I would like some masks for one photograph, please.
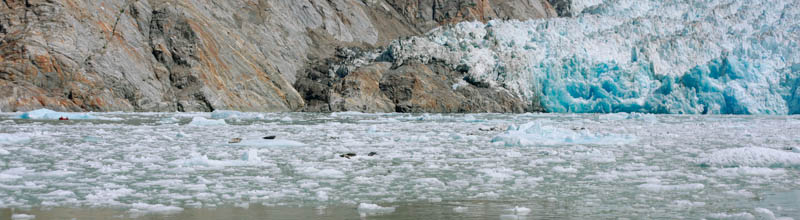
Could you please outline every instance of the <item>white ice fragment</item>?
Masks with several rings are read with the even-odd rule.
[[[29,142],[32,140],[33,136],[32,134],[24,133],[0,133],[0,146],[4,145],[17,144]],[[0,155],[4,154],[1,152],[0,151]]]
[[[709,219],[728,220],[755,220],[755,216],[754,216],[750,213],[745,212],[741,212],[739,213],[735,213],[731,214],[725,213],[715,213],[708,216]]]
[[[685,184],[669,185],[665,185],[654,183],[645,183],[647,184],[642,184],[637,187],[643,190],[655,192],[672,191],[695,191],[704,189],[706,187],[702,184],[697,183],[693,184]]]
[[[760,220],[775,220],[776,218],[774,213],[770,210],[765,208],[762,208],[758,207],[760,208],[755,208],[754,211],[755,217]]]
[[[461,206],[453,208],[453,211],[457,213],[463,213],[468,211],[468,208],[466,207],[462,207]]]
[[[373,215],[386,214],[391,213],[395,211],[395,207],[382,207],[376,204],[364,203],[360,203],[357,209],[359,213],[363,216],[368,215]]]
[[[344,173],[341,171],[334,169],[318,169],[314,167],[305,167],[301,168],[298,168],[298,172],[304,175],[315,178],[332,178],[330,179],[342,178],[346,177]]]
[[[555,166],[552,170],[555,172],[562,173],[576,173],[579,171],[576,168],[570,167]]]
[[[702,165],[732,167],[740,166],[757,167],[795,167],[800,166],[800,153],[796,153],[768,148],[758,147],[743,147],[741,148],[735,148],[719,150],[704,156],[698,162]]]
[[[510,211],[514,213],[516,215],[521,216],[528,215],[531,211],[531,209],[524,207],[515,206],[514,208],[510,209]]]
[[[34,215],[24,214],[13,214],[11,217],[12,220],[28,220],[35,219],[35,217]]]
[[[319,201],[324,202],[329,200],[329,197],[327,191],[323,191],[321,190],[316,192],[316,199]]]
[[[135,203],[134,203],[129,211],[132,215],[136,216],[140,216],[144,214],[152,213],[161,214],[169,214],[182,212],[183,208],[172,206],[168,206],[160,204]]]
[[[227,124],[224,119],[207,119],[203,117],[194,117],[190,123],[189,124],[189,125],[196,126],[220,126],[227,125]]]
[[[244,161],[251,162],[261,162],[261,159],[258,155],[258,151],[255,149],[250,149],[242,155],[241,159]]]

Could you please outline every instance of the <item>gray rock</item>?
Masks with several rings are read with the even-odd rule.
[[[415,1],[393,0],[256,0],[246,1],[178,0],[8,0],[0,2],[0,108],[4,111],[25,111],[40,108],[48,108],[61,111],[208,111],[219,109],[254,111],[292,111],[327,106],[327,110],[340,109],[359,109],[363,111],[391,111],[398,104],[417,103],[392,99],[373,85],[392,88],[392,82],[370,74],[386,71],[381,65],[361,69],[347,80],[334,81],[341,85],[328,95],[325,101],[299,93],[293,86],[305,83],[323,83],[316,80],[298,80],[297,74],[314,77],[305,70],[309,63],[318,63],[334,56],[339,47],[376,48],[398,38],[421,34],[439,25],[467,20],[522,19],[554,16],[556,12],[546,0],[425,0]],[[302,93],[321,94],[322,87],[305,86]],[[437,110],[458,109],[453,106]],[[394,73],[395,67],[386,73]]]
[[[342,111],[381,112],[513,112],[542,111],[541,107],[533,103],[528,103],[519,97],[501,87],[491,87],[487,85],[459,84],[467,75],[442,63],[435,62],[427,64],[417,62],[410,62],[394,67],[392,63],[386,62],[377,62],[357,68],[345,75],[330,74],[329,64],[334,62],[329,61],[309,70],[306,77],[301,77],[295,84],[296,88],[304,95],[308,104],[304,110],[318,112]]]

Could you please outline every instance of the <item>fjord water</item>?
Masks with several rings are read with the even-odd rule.
[[[70,115],[76,119],[63,122],[41,110],[32,114],[0,113],[0,217],[25,214],[46,218],[108,219],[112,217],[158,219],[236,218],[307,219],[487,219],[697,218],[713,219],[771,217],[800,217],[800,132],[800,116],[747,116],[616,114],[467,114],[245,113],[225,111],[210,113],[91,113]],[[276,135],[276,140],[263,140],[263,136]],[[347,153],[357,153],[351,158],[339,156]],[[243,138],[240,143],[229,143],[234,138]]]

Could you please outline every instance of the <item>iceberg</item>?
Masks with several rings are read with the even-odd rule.
[[[82,120],[95,119],[99,119],[99,118],[88,113],[74,113],[58,112],[48,109],[39,109],[32,111],[23,113],[18,117],[21,119],[46,120],[57,120],[62,117],[65,117],[71,120]]]
[[[800,44],[797,40],[800,20],[800,5],[797,1],[769,0],[748,1],[724,0],[690,2],[675,0],[617,0],[597,1],[578,1],[573,5],[578,13],[575,17],[541,20],[515,21],[465,22],[436,29],[424,36],[395,41],[384,50],[398,66],[411,61],[432,62],[443,62],[451,67],[466,70],[467,81],[499,87],[510,91],[552,112],[601,113],[630,112],[688,114],[800,114]]]

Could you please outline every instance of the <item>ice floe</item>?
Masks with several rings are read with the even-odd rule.
[[[227,124],[224,119],[209,119],[202,117],[194,117],[190,123],[189,124],[189,125],[194,126],[222,126],[227,125]]]
[[[524,146],[578,144],[601,145],[626,144],[636,141],[636,138],[628,135],[606,134],[584,130],[576,130],[558,127],[551,125],[542,124],[541,122],[531,122],[516,126],[510,126],[507,131],[494,137],[491,141],[493,142],[502,143],[506,146]]]
[[[719,150],[706,155],[698,161],[701,165],[715,166],[732,167],[744,166],[753,167],[800,167],[800,153],[791,152],[761,147],[744,147],[740,148],[734,148]]]
[[[360,203],[357,209],[359,213],[363,216],[371,215],[375,215],[386,214],[391,213],[395,211],[395,207],[383,207],[376,204],[364,203]]]

